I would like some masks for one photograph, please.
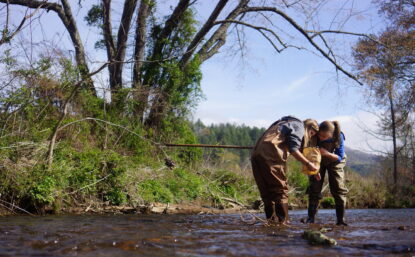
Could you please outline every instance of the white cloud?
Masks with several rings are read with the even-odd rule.
[[[286,92],[292,92],[298,89],[302,86],[311,78],[310,73],[307,73],[301,77],[292,81],[286,88]]]
[[[346,139],[346,145],[351,148],[374,153],[383,152],[387,152],[391,147],[391,142],[378,139],[378,138],[370,133],[370,131],[376,131],[378,127],[377,124],[378,118],[376,115],[366,112],[360,111],[354,115],[342,116],[338,116],[329,118],[329,120],[337,120],[340,122],[341,128],[345,135]]]

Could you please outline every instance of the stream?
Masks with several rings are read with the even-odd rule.
[[[349,227],[335,226],[335,210],[320,210],[317,216],[317,225],[304,224],[299,221],[306,216],[306,210],[290,211],[291,227],[265,226],[263,222],[247,222],[254,217],[250,214],[239,214],[207,215],[82,215],[57,215],[32,217],[28,216],[16,216],[0,217],[0,256],[165,256],[392,256],[415,256],[415,209],[364,209],[360,210],[347,210],[346,216]],[[325,228],[325,234],[337,241],[338,246],[313,246],[301,237],[304,230]],[[264,218],[263,214],[256,214],[259,218]]]

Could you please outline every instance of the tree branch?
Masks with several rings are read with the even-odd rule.
[[[27,19],[28,19],[34,16],[34,15],[41,7],[42,6],[38,6],[31,14],[27,15],[25,15],[18,26],[14,31],[14,32],[9,35],[2,35],[2,37],[0,40],[0,45],[1,45],[7,42],[11,42],[10,41],[23,27]],[[8,33],[8,25],[7,23],[6,26],[6,30]],[[9,11],[7,9],[7,15],[9,15]],[[8,23],[8,21],[6,22]],[[27,14],[27,11],[26,12]]]
[[[216,54],[219,49],[225,44],[226,40],[226,32],[229,27],[232,23],[223,23],[204,44],[199,50],[198,53],[201,63],[208,59],[215,54]],[[225,20],[234,20],[237,16],[241,14],[243,10],[246,6],[250,0],[240,0],[239,3],[231,13],[227,16]]]
[[[335,30],[324,30],[320,31],[306,30],[307,33],[312,33],[314,34],[310,35],[310,38],[315,38],[313,37],[319,36],[323,34],[329,34],[327,33],[336,34],[342,34],[358,36],[368,38],[368,39],[381,45],[385,45],[370,35],[362,33],[358,33],[345,31]]]
[[[213,11],[208,19],[202,27],[194,37],[192,41],[189,45],[187,49],[180,62],[181,63],[181,67],[182,69],[186,66],[194,52],[197,46],[211,29],[214,25],[215,20],[216,20],[226,5],[229,1],[230,0],[220,0]]]
[[[273,7],[246,7],[243,12],[247,13],[250,12],[261,12],[263,11],[268,12],[272,12],[277,14],[283,18],[289,23],[299,32],[304,36],[311,45],[336,67],[337,70],[339,70],[348,77],[356,81],[358,84],[363,85],[358,79],[358,78],[349,72],[347,71],[334,60],[319,46],[307,32],[305,29],[304,29],[298,24],[289,16],[285,13],[278,9]]]
[[[214,24],[214,25],[226,23],[233,23],[245,26],[256,30],[262,34],[271,44],[278,53],[280,53],[285,49],[288,47],[280,38],[274,31],[268,28],[260,26],[256,26],[248,23],[236,20],[222,20],[220,21],[216,21]],[[283,47],[282,49],[279,49],[275,44],[273,40],[264,33],[264,31],[271,33]]]

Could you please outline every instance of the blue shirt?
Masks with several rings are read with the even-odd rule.
[[[339,147],[335,148],[334,150],[334,154],[338,155],[338,160],[339,162],[343,160],[345,156],[345,147],[344,145],[345,137],[342,131],[340,134],[340,140]],[[322,143],[334,143],[333,138],[328,139],[321,142]]]

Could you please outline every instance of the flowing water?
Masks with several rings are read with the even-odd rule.
[[[292,226],[287,228],[265,226],[261,221],[255,224],[246,222],[251,216],[244,213],[244,221],[239,214],[213,215],[64,215],[34,217],[24,216],[0,217],[0,256],[164,256],[381,256],[415,256],[415,209],[392,209],[388,210],[347,210],[348,227],[338,227],[333,225],[335,220],[334,210],[321,210],[318,214],[319,225],[309,226],[299,221],[306,216],[306,211],[290,211]],[[322,227],[326,228],[326,235],[337,240],[338,246],[313,246],[301,237],[303,231],[309,229],[318,229]],[[259,218],[264,216],[258,213]]]

